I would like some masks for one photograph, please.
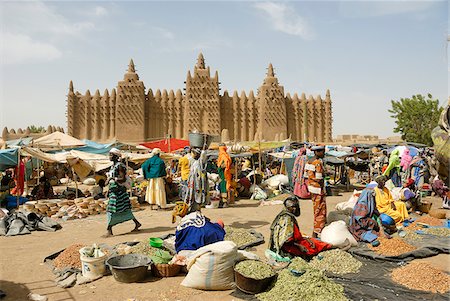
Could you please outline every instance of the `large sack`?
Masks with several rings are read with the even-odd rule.
[[[263,186],[267,186],[266,185],[273,188],[278,188],[280,184],[284,185],[288,185],[289,184],[289,180],[288,176],[281,174],[270,177],[270,178],[263,183]]]
[[[83,182],[84,185],[94,185],[96,184],[96,180],[93,178],[86,178]]]
[[[192,288],[206,290],[226,290],[234,288],[234,272],[233,267],[238,258],[237,248],[236,244],[230,241],[223,241],[205,246],[199,249],[190,256],[189,257],[187,263],[188,273],[181,285]]]
[[[349,201],[338,203],[335,207],[337,211],[343,211],[350,208],[352,211],[362,191],[354,190],[352,196],[347,200]]]
[[[353,247],[358,245],[358,244],[354,237],[349,231],[344,221],[335,221],[329,225],[324,228],[321,233],[321,239],[322,241],[333,245],[339,247],[345,245],[345,240],[348,239]]]

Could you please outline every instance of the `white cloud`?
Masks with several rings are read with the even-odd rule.
[[[170,40],[174,39],[175,35],[169,30],[161,27],[157,27],[155,26],[151,28],[153,29],[152,30],[159,34],[161,36],[167,39],[171,39]]]
[[[34,62],[50,61],[61,57],[64,54],[59,45],[64,44],[64,39],[71,39],[75,38],[82,39],[86,38],[85,33],[95,29],[95,24],[86,20],[74,21],[69,19],[57,11],[51,4],[38,1],[32,1],[30,2],[3,2],[1,5],[1,35],[2,39],[1,54],[1,59],[3,64],[27,63]],[[97,15],[108,13],[104,8],[99,6],[94,10]]]
[[[6,31],[15,33],[32,34],[37,33],[41,34],[62,35],[82,35],[85,31],[94,29],[95,25],[91,22],[84,21],[82,22],[73,22],[57,12],[54,8],[42,2],[36,1],[30,2],[7,2],[2,4],[3,13],[2,16],[2,22]]]
[[[310,39],[314,37],[314,34],[312,30],[305,20],[291,7],[287,5],[282,3],[266,2],[256,3],[254,7],[263,12],[268,18],[275,30],[289,34],[299,36],[305,39]]]
[[[49,61],[60,58],[62,55],[61,51],[54,46],[50,44],[32,40],[29,36],[21,34],[2,33],[1,38],[2,42],[0,48],[0,56],[2,64],[12,64],[41,61]]]
[[[95,9],[95,15],[98,16],[103,16],[108,14],[108,12],[105,7],[100,6],[96,6]]]
[[[395,1],[372,1],[348,2],[344,1],[339,3],[339,14],[346,17],[358,18],[373,17],[411,13],[420,13],[417,17],[421,19],[427,17],[424,12],[439,1],[422,1],[400,0]]]

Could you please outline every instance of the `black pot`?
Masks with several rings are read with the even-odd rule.
[[[107,260],[106,263],[109,267],[114,277],[117,281],[122,282],[128,283],[137,282],[144,279],[147,275],[151,266],[152,262],[150,258],[146,256],[138,254],[126,254],[112,257]]]

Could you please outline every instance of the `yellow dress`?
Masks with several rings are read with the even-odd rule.
[[[385,186],[382,190],[377,187],[375,188],[376,198],[376,205],[379,212],[386,214],[393,218],[396,224],[402,223],[404,220],[409,218],[408,212],[405,203],[401,201],[394,201],[394,200],[389,190]],[[395,204],[396,210],[391,207],[392,202]]]

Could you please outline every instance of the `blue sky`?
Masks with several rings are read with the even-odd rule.
[[[326,89],[330,89],[333,102],[334,128],[333,135],[346,134],[376,134],[384,137],[393,135],[394,122],[389,116],[390,100],[419,93],[431,93],[444,104],[448,103],[449,67],[447,56],[448,8],[447,1],[326,1],[228,2],[206,1],[158,2],[154,1],[126,2],[1,2],[0,89],[0,129],[52,124],[66,127],[65,107],[69,81],[73,80],[75,89],[81,92],[112,89],[123,76],[130,58],[134,59],[137,71],[148,89],[182,89],[187,70],[192,69],[200,50],[213,71],[218,70],[222,91],[256,91],[261,84],[268,64],[273,63],[277,75],[286,92],[325,95]]]

